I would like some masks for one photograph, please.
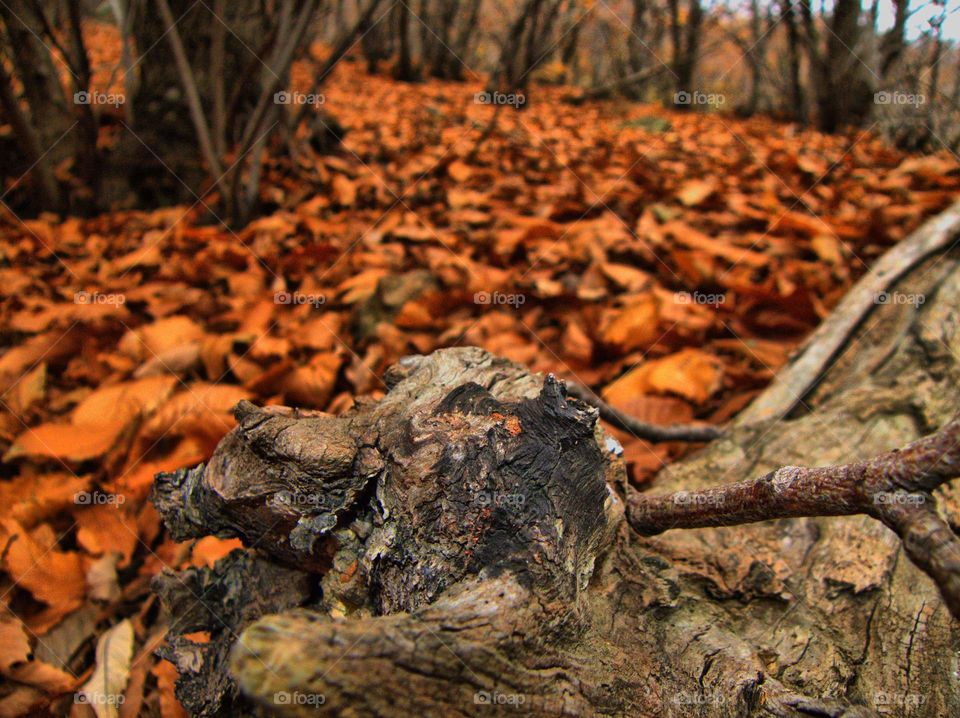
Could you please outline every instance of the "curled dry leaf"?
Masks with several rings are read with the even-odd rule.
[[[95,669],[89,680],[85,683],[80,692],[99,718],[118,718],[119,710],[127,684],[134,650],[135,636],[132,622],[128,619],[124,619],[100,636],[97,644]]]
[[[84,561],[79,553],[60,550],[57,546],[57,536],[48,525],[43,524],[30,532],[12,519],[8,519],[0,523],[0,538],[5,549],[2,561],[2,567],[20,587],[28,591],[38,600],[48,605],[49,611],[38,618],[34,630],[44,630],[68,613],[82,605],[86,590]]]
[[[124,429],[137,417],[150,412],[169,394],[177,380],[172,376],[153,376],[129,382],[124,382],[102,388],[91,394],[74,409],[69,423],[53,422],[27,429],[18,437],[5,456],[7,461],[24,456],[43,456],[74,461],[82,461],[100,456],[111,449]]]
[[[639,395],[654,393],[679,395],[699,404],[705,402],[720,386],[723,375],[717,358],[700,350],[689,348],[663,358],[648,361],[628,372],[603,390],[603,397],[614,406],[626,404]]]

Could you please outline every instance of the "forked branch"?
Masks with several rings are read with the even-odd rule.
[[[815,468],[786,466],[756,479],[694,492],[681,491],[658,496],[636,493],[628,503],[628,520],[633,529],[644,535],[655,535],[670,529],[736,525],[778,518],[866,514],[880,520],[899,535],[910,559],[936,582],[951,613],[960,619],[960,542],[949,525],[938,513],[931,491],[960,475],[960,417],[956,417],[937,432],[904,447],[865,461],[845,465]]]

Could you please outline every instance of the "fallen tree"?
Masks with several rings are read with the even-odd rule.
[[[931,716],[960,714],[960,631],[931,574],[948,597],[956,595],[956,492],[947,482],[955,465],[960,301],[960,263],[949,253],[926,258],[884,291],[916,301],[875,302],[820,380],[786,418],[737,421],[699,453],[660,472],[653,497],[628,488],[617,445],[598,427],[597,410],[567,396],[562,383],[470,347],[405,359],[387,373],[388,394],[378,402],[362,401],[345,417],[241,403],[237,428],[223,440],[208,465],[158,476],[154,500],[174,538],[239,535],[248,547],[210,568],[160,576],[156,584],[173,622],[166,654],[182,673],[177,695],[194,714],[369,715],[602,715]],[[925,532],[896,534],[896,516],[915,513]],[[885,453],[940,430],[939,434],[899,454]],[[709,527],[643,537],[673,525]],[[209,633],[208,643],[185,638],[197,630]],[[714,526],[760,520],[750,526]]]

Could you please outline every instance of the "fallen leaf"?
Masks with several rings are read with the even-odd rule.
[[[603,390],[603,396],[609,402],[616,405],[624,405],[638,395],[649,393],[673,393],[701,404],[719,388],[722,375],[717,358],[698,349],[688,348],[669,356],[647,362],[631,370]]]
[[[61,617],[82,605],[86,590],[84,563],[79,553],[56,549],[56,538],[49,526],[42,525],[30,532],[11,519],[2,522],[4,543],[7,547],[2,564],[4,569],[19,586],[28,591],[38,600],[48,605],[54,614]]]
[[[125,619],[101,635],[97,643],[95,669],[89,680],[85,683],[80,692],[86,703],[92,707],[98,718],[118,718],[120,705],[123,701],[123,695],[127,685],[134,649],[135,636],[132,621]]]
[[[679,201],[684,205],[688,207],[692,207],[701,204],[715,192],[717,188],[716,182],[712,179],[695,179],[686,182],[681,186],[676,195]]]

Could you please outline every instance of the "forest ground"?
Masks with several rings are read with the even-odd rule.
[[[148,583],[162,568],[209,564],[239,544],[212,538],[181,545],[166,538],[147,496],[155,473],[203,461],[234,421],[228,411],[241,398],[341,412],[359,395],[383,395],[382,371],[403,355],[474,344],[539,370],[589,385],[622,410],[653,423],[724,422],[749,403],[877,256],[957,197],[960,163],[947,153],[915,157],[892,149],[869,131],[831,137],[767,119],[686,113],[612,100],[576,106],[565,102],[572,88],[534,86],[521,111],[475,102],[481,83],[398,83],[345,61],[325,86],[323,107],[347,129],[342,150],[331,156],[268,160],[261,194],[269,210],[245,228],[232,230],[215,216],[215,197],[198,197],[194,205],[145,211],[121,210],[90,219],[21,218],[0,212],[0,449],[3,453],[0,602],[0,671],[8,680],[0,696],[0,716],[40,709],[90,715],[71,695],[107,660],[126,678],[119,715],[178,715],[172,665],[153,656],[167,628]],[[611,429],[623,443],[633,485],[641,486],[689,447],[647,442]],[[120,642],[130,655],[95,656],[97,637],[125,623]],[[311,66],[295,67],[295,86],[307,91]],[[877,302],[922,302],[893,293]]]

